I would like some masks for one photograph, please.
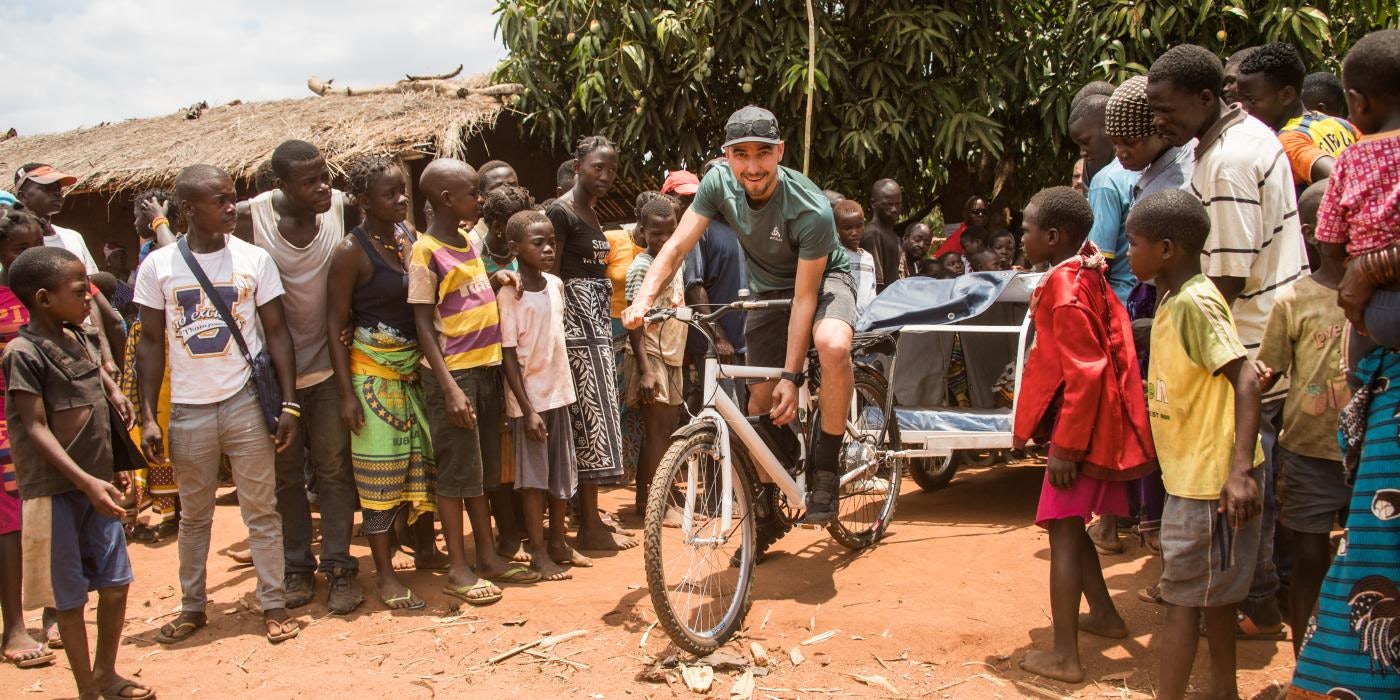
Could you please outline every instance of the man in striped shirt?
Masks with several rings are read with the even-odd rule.
[[[1202,253],[1202,269],[1230,303],[1239,336],[1252,362],[1257,355],[1277,290],[1308,272],[1289,161],[1273,130],[1235,105],[1228,106],[1221,98],[1225,72],[1218,57],[1198,45],[1178,45],[1157,58],[1148,74],[1147,96],[1157,129],[1174,145],[1184,145],[1195,137],[1198,141],[1190,189],[1206,207],[1211,219],[1211,230]],[[1260,424],[1265,456],[1265,502],[1263,542],[1249,599],[1241,608],[1246,618],[1241,622],[1242,634],[1269,636],[1282,635],[1282,621],[1277,608],[1278,576],[1272,562],[1273,523],[1278,512],[1272,489],[1272,452],[1286,386],[1281,382],[1264,395]]]

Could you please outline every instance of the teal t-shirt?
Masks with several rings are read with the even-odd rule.
[[[831,205],[820,189],[801,173],[779,166],[777,187],[772,199],[757,211],[750,207],[744,190],[725,162],[712,169],[702,181],[691,206],[696,213],[711,219],[721,219],[735,230],[746,258],[750,288],[755,294],[794,288],[798,260],[828,259],[824,274],[850,271],[849,261],[838,241]]]

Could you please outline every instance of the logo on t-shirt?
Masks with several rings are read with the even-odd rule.
[[[213,304],[209,302],[202,288],[197,286],[175,290],[175,300],[180,314],[170,322],[171,332],[185,347],[190,356],[194,358],[220,357],[228,354],[232,343],[232,335]],[[246,326],[246,320],[240,317],[235,309],[244,291],[241,285],[233,284],[221,285],[215,284],[214,288],[223,299],[240,328]]]
[[[780,228],[775,226],[772,230],[770,234],[770,240],[773,241],[782,242],[784,239],[780,230]]]

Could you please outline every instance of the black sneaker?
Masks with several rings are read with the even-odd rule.
[[[289,573],[284,577],[285,601],[285,608],[290,609],[295,609],[309,604],[314,598],[315,579],[312,573]]]
[[[329,573],[329,593],[327,602],[328,610],[334,614],[343,615],[351,612],[364,602],[364,596],[361,588],[357,580],[357,571],[352,569],[334,568]]]
[[[809,525],[825,525],[835,518],[838,512],[839,500],[838,490],[839,479],[836,473],[819,470],[813,472],[812,482],[806,512],[800,522]]]

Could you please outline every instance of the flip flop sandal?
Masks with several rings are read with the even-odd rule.
[[[416,599],[411,589],[406,589],[403,595],[390,598],[381,598],[381,601],[392,610],[418,610],[426,607],[426,602],[420,599]]]
[[[269,642],[276,644],[294,638],[299,635],[300,627],[294,620],[290,619],[283,621],[278,621],[266,619],[264,621],[266,632],[266,637]]]
[[[539,573],[525,564],[513,563],[506,570],[502,575],[491,579],[492,582],[499,584],[527,584],[540,581],[542,577]]]
[[[470,605],[479,607],[494,604],[502,599],[502,593],[498,590],[493,594],[482,596],[472,597],[471,594],[480,590],[489,590],[495,586],[491,581],[484,579],[479,579],[476,583],[470,586],[447,586],[443,588],[443,592],[450,596],[460,599]]]
[[[1157,605],[1166,605],[1165,600],[1161,597],[1159,588],[1156,584],[1143,588],[1138,591],[1137,596],[1141,601]]]
[[[1261,627],[1247,615],[1241,612],[1237,612],[1237,639],[1246,640],[1280,641],[1286,638],[1286,632],[1283,624],[1279,623],[1276,627]]]
[[[172,644],[186,639],[193,635],[199,629],[207,625],[207,618],[191,619],[187,618],[183,620],[172,621],[161,628],[155,637],[155,641],[162,644]]]
[[[156,699],[156,693],[151,689],[126,678],[119,678],[102,691],[102,697],[106,700],[152,700]],[[124,691],[133,688],[144,690],[146,694],[136,695],[125,695]]]
[[[45,644],[50,650],[60,650],[64,648],[60,632],[58,630],[56,621],[53,625],[46,625],[44,631],[46,639]]]
[[[20,669],[28,669],[49,664],[54,661],[55,655],[42,644],[33,649],[16,653],[5,653],[5,660],[13,664]],[[32,653],[38,654],[29,658],[20,658]]]

